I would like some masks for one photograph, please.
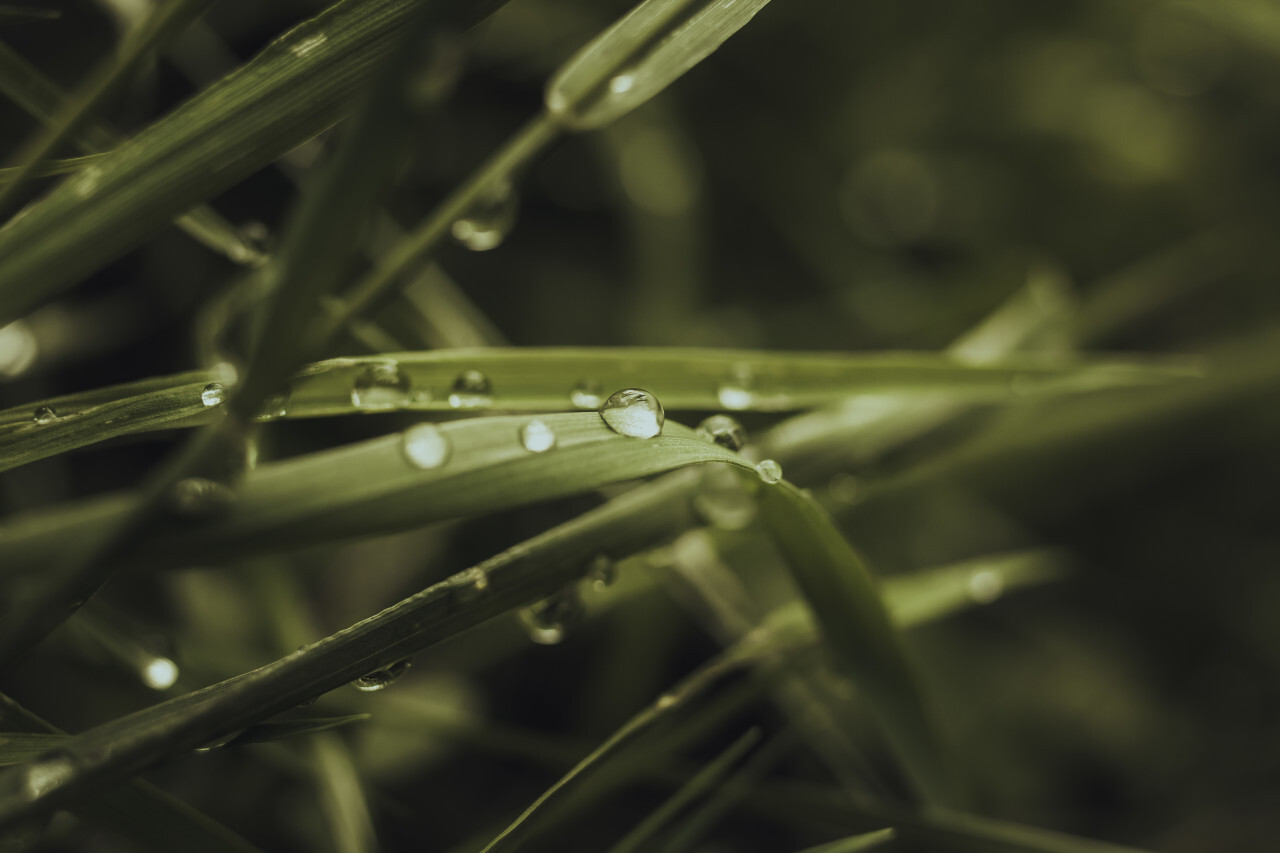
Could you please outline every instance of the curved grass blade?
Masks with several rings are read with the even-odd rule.
[[[322,361],[304,367],[292,380],[286,417],[316,417],[375,411],[468,412],[451,401],[451,390],[462,371],[479,370],[489,382],[489,405],[504,411],[549,411],[596,406],[612,390],[640,385],[654,392],[668,409],[795,410],[876,392],[936,391],[940,400],[969,402],[1008,399],[1027,393],[1052,394],[1175,381],[1198,375],[1194,365],[1180,361],[1010,359],[1001,363],[977,365],[932,353],[773,353],[751,350],[628,348],[489,348],[400,353]],[[218,404],[203,396],[210,384],[227,381],[213,372],[190,372],[50,399],[0,411],[0,471],[127,433],[208,423],[220,416]],[[782,444],[828,440],[834,427],[825,416],[818,425],[779,429]],[[375,402],[362,402],[358,391],[372,377],[382,384]],[[33,418],[37,410],[50,409],[61,418],[37,426]]]
[[[144,849],[192,851],[196,853],[259,853],[258,849],[230,830],[177,798],[140,779],[132,779],[124,786],[106,789],[78,804],[75,810],[81,815],[115,831],[141,845]],[[7,727],[24,731],[0,734],[0,766],[35,757],[22,758],[23,751],[38,750],[43,752],[69,741],[72,736],[61,732],[8,697],[0,693],[0,715]]]
[[[18,172],[0,191],[0,212],[13,197],[21,183],[73,133],[77,127],[116,90],[127,81],[137,63],[154,48],[161,44],[213,4],[213,0],[175,0],[153,8],[145,20],[125,38],[117,53],[92,75],[82,91],[49,126],[44,134],[37,137],[18,156]]]
[[[893,746],[923,802],[940,806],[955,799],[941,744],[912,671],[905,649],[886,609],[874,578],[819,505],[808,495],[783,481],[760,490],[760,506],[766,523],[819,624],[820,630],[834,659],[868,695],[870,708]]]
[[[799,853],[860,853],[880,847],[893,840],[897,837],[896,832],[892,827],[860,834],[806,849]]]
[[[416,0],[344,0],[276,39],[247,64],[198,94],[113,151],[104,162],[62,183],[0,232],[0,318],[15,319],[50,298],[102,264],[120,255],[189,207],[220,192],[344,117],[416,4]],[[497,0],[475,4],[455,1],[447,6],[451,19],[474,22],[501,2]]]
[[[184,753],[300,704],[510,610],[551,594],[587,574],[592,558],[604,552],[620,557],[653,545],[690,523],[691,511],[686,500],[697,477],[674,476],[634,490],[427,589],[347,629],[259,669],[132,714],[72,738],[62,748],[36,761],[0,774],[0,826],[9,825],[29,815],[75,801],[106,783],[129,775],[166,756]],[[640,445],[655,441],[628,439]]]

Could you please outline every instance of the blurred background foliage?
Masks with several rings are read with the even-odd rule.
[[[910,635],[979,813],[1169,852],[1259,850],[1280,834],[1280,592],[1275,484],[1280,468],[1275,230],[1280,226],[1280,8],[1259,0],[1090,2],[778,1],[666,94],[605,130],[563,138],[522,177],[511,233],[488,252],[450,245],[437,259],[458,290],[409,290],[373,319],[400,349],[505,342],[520,345],[673,345],[845,350],[942,349],[1025,287],[1060,319],[1041,349],[1206,354],[1225,368],[1207,379],[1210,389],[1141,410],[1122,392],[1038,404],[998,427],[973,412],[886,454],[831,452],[787,472],[829,504],[875,570],[887,576],[1018,547],[1054,546],[1070,556],[1069,580],[1009,596]],[[365,785],[382,849],[473,849],[614,728],[717,648],[716,630],[658,579],[710,560],[767,584],[771,560],[726,532],[713,547],[687,537],[636,562],[615,586],[588,598],[589,617],[558,646],[530,645],[515,618],[492,623],[426,653],[392,691],[324,696],[325,714],[372,713],[374,720],[341,730]],[[593,504],[587,497],[253,565],[176,571],[160,578],[121,576],[4,685],[34,711],[73,732],[156,700],[138,663],[162,655],[179,662],[179,687],[194,687],[265,662],[291,646],[259,578],[290,569],[306,603],[303,640],[336,630]],[[0,335],[0,406],[203,365],[194,334],[202,310],[238,276],[237,268],[170,228]],[[466,65],[456,91],[387,203],[402,225],[416,220],[539,109],[544,82],[564,59],[627,8],[623,1],[515,0],[465,35]],[[269,850],[333,849],[300,748],[287,742],[200,755],[149,776]],[[129,134],[230,70],[321,4],[223,0],[140,72],[103,117]],[[40,2],[53,18],[0,6],[0,39],[69,89],[109,50],[136,3]],[[7,514],[131,485],[172,445],[164,439],[118,441],[0,474],[0,498]],[[601,850],[669,795],[675,758],[655,768],[630,755],[628,785],[569,814],[545,849]],[[268,248],[304,176],[331,149],[326,133],[211,202]],[[698,851],[792,850],[833,837],[821,820],[756,805],[721,821]],[[378,434],[412,419],[386,416],[273,423],[263,451],[284,456]],[[722,719],[689,755],[708,761],[748,723],[783,731],[786,715],[751,691],[720,697]],[[0,144],[9,156],[39,126],[15,105],[0,102]],[[773,778],[827,780],[813,754],[797,748],[776,762]],[[127,842],[71,826],[65,849],[130,850]],[[432,328],[413,307],[416,297],[451,304],[458,319]],[[755,433],[779,418],[743,418]]]

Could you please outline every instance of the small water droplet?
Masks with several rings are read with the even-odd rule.
[[[460,244],[471,251],[486,251],[498,247],[515,224],[519,206],[518,197],[508,182],[500,182],[482,195],[464,217],[454,222],[451,228],[452,237]]]
[[[618,573],[615,562],[608,555],[600,554],[593,559],[588,569],[587,578],[595,591],[602,591],[610,586],[616,581]]]
[[[158,656],[147,660],[141,670],[141,677],[145,685],[157,691],[166,690],[175,684],[179,675],[179,669],[176,663],[169,658]]]
[[[287,413],[288,406],[290,399],[290,390],[286,389],[269,396],[264,403],[260,416],[260,420],[272,420],[284,417]]]
[[[557,438],[552,429],[541,419],[534,419],[523,425],[520,430],[520,440],[523,447],[533,453],[541,453],[551,449],[556,445]]]
[[[448,400],[451,407],[456,408],[480,408],[489,406],[492,402],[492,388],[488,377],[482,372],[478,370],[463,370],[453,382]]]
[[[41,406],[34,411],[33,421],[37,424],[44,425],[50,424],[59,421],[60,417],[56,411],[52,406]]]
[[[400,678],[411,668],[412,660],[407,658],[395,662],[365,674],[351,683],[357,690],[365,692],[376,692],[384,689]]]
[[[193,477],[180,480],[173,488],[170,502],[173,513],[186,518],[208,518],[223,514],[230,510],[236,500],[236,494],[228,485],[206,478]]]
[[[217,406],[223,403],[226,398],[225,388],[222,384],[214,382],[205,386],[201,393],[201,400],[204,406],[209,407]]]
[[[599,410],[601,417],[610,428],[622,435],[635,438],[653,438],[661,433],[665,420],[665,413],[660,403],[654,395],[642,389],[624,389],[615,393],[608,398]]]
[[[603,387],[597,382],[583,379],[570,391],[570,401],[576,408],[584,410],[598,410],[604,399]]]
[[[473,601],[480,597],[491,585],[486,571],[477,566],[459,573],[452,579],[459,601],[465,603]]]
[[[747,442],[747,435],[745,430],[737,420],[727,415],[717,414],[704,419],[697,428],[697,433],[699,437],[733,451],[739,451]]]
[[[782,469],[780,464],[774,460],[770,459],[765,459],[756,465],[756,471],[761,480],[768,484],[777,484],[782,478]]]
[[[631,90],[634,86],[636,78],[634,74],[628,73],[624,73],[613,77],[609,83],[609,89],[612,94],[618,95],[623,94]]]
[[[402,433],[402,451],[410,462],[422,469],[431,469],[438,468],[446,462],[450,454],[451,448],[447,437],[440,427],[432,423],[422,423],[411,427]]]
[[[519,616],[531,640],[536,643],[546,645],[557,644],[563,640],[569,628],[581,621],[585,613],[585,607],[576,584],[571,584],[554,595],[521,610]]]
[[[386,411],[404,406],[410,400],[410,381],[408,376],[400,372],[398,364],[393,361],[372,364],[364,368],[356,378],[351,393],[351,401],[355,407],[368,411]]]
[[[1003,591],[1003,579],[998,572],[988,569],[976,571],[969,577],[968,590],[971,599],[980,604],[988,604],[999,598]]]
[[[717,397],[721,405],[728,409],[738,411],[751,408],[755,400],[755,376],[749,365],[742,363],[733,366],[729,377],[720,384],[717,389]]]

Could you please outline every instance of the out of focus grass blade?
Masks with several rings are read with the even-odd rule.
[[[752,350],[571,348],[487,349],[400,353],[322,361],[304,367],[293,379],[285,417],[310,417],[377,411],[467,412],[450,395],[463,371],[481,371],[489,382],[488,406],[503,411],[548,411],[594,407],[614,389],[641,386],[655,393],[667,409],[795,410],[877,392],[936,391],[941,399],[957,402],[1008,399],[1028,393],[1073,393],[1090,389],[1169,382],[1197,375],[1195,366],[1185,361],[1008,359],[998,364],[975,365],[932,353],[772,353]],[[44,400],[0,411],[0,470],[121,435],[207,422],[221,415],[215,402],[231,392],[223,387],[205,399],[206,386],[222,381],[214,372],[192,372]],[[779,435],[803,442],[809,433],[802,424]],[[36,425],[35,412],[48,409],[59,417]],[[815,427],[820,440],[832,431],[828,418]]]
[[[203,91],[113,151],[106,160],[65,181],[0,232],[0,323],[19,317],[126,250],[194,204],[220,192],[347,115],[352,101],[395,40],[398,29],[415,6],[415,0],[344,0],[279,37],[240,69]],[[452,2],[448,10],[459,19],[474,21],[497,4]]]
[[[292,719],[280,721],[265,721],[248,727],[231,739],[221,744],[222,748],[234,747],[267,742],[303,735],[309,735],[328,731],[372,719],[370,714],[356,714],[336,717]]]
[[[77,813],[142,845],[144,849],[192,851],[196,853],[257,853],[257,849],[235,833],[178,799],[147,782],[135,779],[120,787],[107,789],[77,805]],[[0,714],[7,728],[23,730],[0,734],[0,766],[27,761],[70,740],[72,736],[61,732],[7,697],[0,694]]]
[[[128,775],[166,756],[180,754],[219,739],[404,658],[486,620],[556,592],[589,572],[591,559],[603,552],[622,557],[653,545],[690,521],[687,497],[694,479],[678,475],[635,489],[586,514],[524,542],[471,569],[464,571],[347,629],[262,668],[154,706],[72,738],[63,748],[36,761],[0,774],[0,826],[19,820],[22,816],[75,801],[104,784]],[[652,447],[655,440],[626,439]],[[40,790],[32,797],[32,784]]]
[[[799,853],[860,853],[880,847],[896,838],[896,832],[892,827],[860,834],[806,849]]]
[[[74,172],[101,161],[106,156],[102,154],[88,154],[80,157],[41,161],[33,165],[26,176],[33,177],[43,177],[59,175]],[[0,168],[0,184],[5,184],[17,179],[21,169],[17,167]]]
[[[870,708],[900,758],[909,777],[925,804],[944,805],[955,799],[942,747],[898,633],[885,607],[875,579],[815,500],[784,481],[760,490],[760,503],[763,516],[820,626],[820,631],[835,662],[867,693]]]
[[[8,185],[0,189],[0,213],[13,197],[22,181],[38,167],[41,161],[49,157],[108,96],[127,81],[137,62],[213,4],[213,0],[172,0],[153,7],[142,23],[125,37],[116,54],[94,73],[79,95],[58,115],[45,132],[18,154],[18,171]]]
[[[768,0],[645,0],[569,59],[548,84],[545,97],[548,110],[558,121],[575,130],[598,128],[626,114],[653,97],[717,49],[767,5]]]

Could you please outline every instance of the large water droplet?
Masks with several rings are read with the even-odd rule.
[[[519,616],[531,640],[538,644],[549,645],[557,644],[563,640],[568,629],[580,622],[585,613],[585,607],[576,584],[572,584],[554,595],[521,610]]]
[[[187,518],[210,518],[226,513],[234,504],[236,497],[235,492],[226,484],[209,479],[196,477],[182,479],[172,488],[170,504],[174,513]]]
[[[446,462],[451,450],[448,438],[435,423],[421,423],[407,429],[402,435],[402,450],[407,459],[416,466],[423,469],[431,469],[438,468]]]
[[[756,465],[756,471],[760,479],[764,482],[770,484],[777,484],[782,478],[782,469],[780,464],[774,460],[770,459],[765,459]]]
[[[755,400],[755,375],[748,364],[737,364],[732,369],[728,378],[721,382],[717,389],[717,396],[721,405],[728,409],[738,411],[751,408]]]
[[[727,415],[717,414],[704,419],[697,428],[697,433],[699,437],[733,451],[739,451],[747,442],[747,435],[745,430],[737,420]]]
[[[225,387],[220,383],[214,382],[205,386],[201,393],[201,400],[204,406],[209,407],[217,406],[223,403],[226,398],[226,394]]]
[[[576,408],[584,410],[598,410],[604,399],[603,387],[597,382],[583,379],[570,391],[570,401]]]
[[[448,398],[450,406],[454,408],[480,408],[489,406],[492,402],[492,387],[488,378],[483,372],[476,370],[465,370],[458,375],[451,388],[451,392]]]
[[[454,222],[451,228],[452,237],[464,247],[473,251],[485,251],[498,247],[515,224],[518,211],[518,197],[509,183],[501,182],[483,194],[465,216]]]
[[[653,438],[661,433],[665,420],[665,413],[660,403],[654,395],[642,389],[624,389],[615,393],[608,398],[600,409],[600,415],[607,425],[616,432],[622,435],[635,438]]]
[[[34,411],[33,420],[36,424],[45,425],[57,422],[61,418],[52,406],[41,406]]]
[[[408,376],[400,372],[399,367],[394,361],[372,364],[364,368],[356,378],[351,393],[351,401],[355,407],[368,411],[382,411],[395,409],[406,405],[410,398],[410,381]]]
[[[411,668],[412,660],[407,658],[392,663],[361,676],[351,683],[356,689],[365,692],[374,692],[384,689],[404,675]]]
[[[520,440],[523,447],[533,453],[541,453],[551,449],[555,446],[557,439],[552,429],[543,421],[539,419],[534,419],[523,425],[520,430]]]

